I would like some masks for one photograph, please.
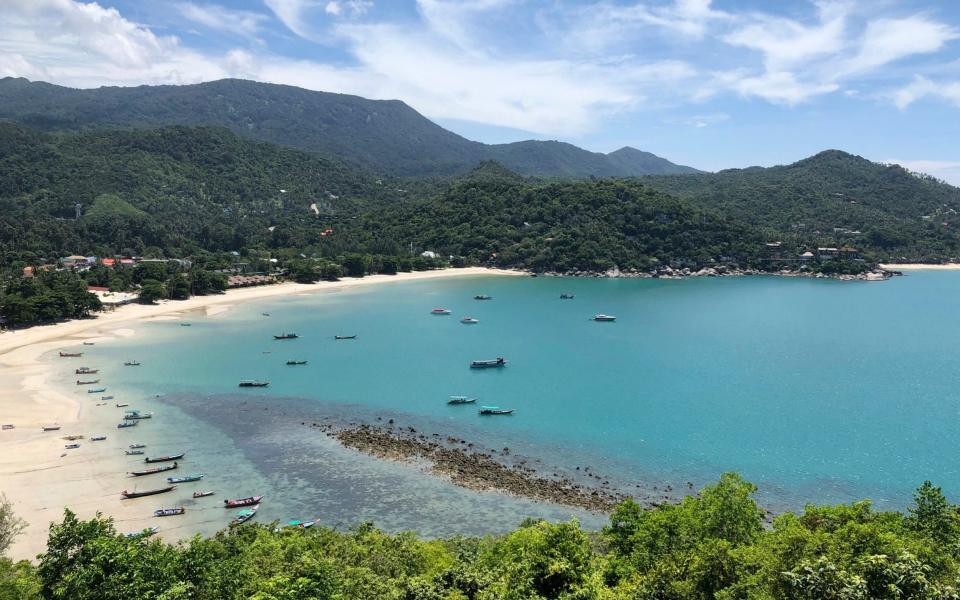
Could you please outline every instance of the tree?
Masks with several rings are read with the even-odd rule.
[[[367,273],[367,269],[369,262],[368,257],[360,254],[352,253],[344,256],[344,257],[341,263],[346,275],[350,277],[362,277]]]
[[[960,543],[960,518],[957,507],[950,505],[939,486],[934,486],[929,480],[924,482],[913,494],[914,506],[909,508],[909,516],[908,523],[915,531],[922,532],[943,545]]]
[[[162,283],[159,281],[152,279],[146,279],[141,285],[138,301],[144,304],[152,304],[166,296],[166,292]]]
[[[16,537],[26,528],[27,524],[24,520],[20,518],[14,513],[12,503],[4,494],[0,493],[0,556],[4,555],[11,545]]]

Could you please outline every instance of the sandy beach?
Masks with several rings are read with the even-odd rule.
[[[58,382],[54,376],[52,363],[43,359],[45,354],[71,347],[81,347],[83,341],[105,344],[113,339],[135,335],[138,323],[160,319],[176,319],[187,313],[199,312],[208,317],[223,313],[233,305],[255,300],[329,292],[385,283],[481,275],[523,275],[519,272],[479,268],[464,268],[374,276],[313,284],[282,283],[277,285],[231,290],[221,295],[194,297],[185,301],[164,301],[155,305],[127,305],[91,318],[0,333],[0,423],[15,426],[0,433],[0,490],[13,502],[16,513],[28,522],[28,527],[11,548],[10,555],[16,559],[31,559],[44,550],[49,522],[61,519],[64,506],[68,506],[83,518],[90,518],[98,511],[115,518],[121,531],[137,530],[152,524],[141,506],[135,507],[121,503],[119,492],[126,487],[124,471],[128,461],[118,449],[81,440],[85,452],[71,452],[64,449],[67,435],[86,435],[117,421],[96,413],[77,393]],[[42,426],[55,424],[62,428],[57,431],[42,432]],[[68,367],[81,367],[80,359],[72,359]]]
[[[960,263],[936,264],[912,263],[907,263],[903,264],[879,264],[880,268],[887,270],[894,271],[925,270],[960,270]]]

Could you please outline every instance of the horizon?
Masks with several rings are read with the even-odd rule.
[[[167,0],[147,4],[126,0],[10,0],[0,11],[0,74],[80,88],[198,83],[231,77],[371,98],[401,100],[435,123],[468,139],[494,144],[530,139],[563,141],[604,155],[627,145],[704,171],[788,164],[827,149],[837,149],[960,184],[960,156],[949,141],[960,133],[960,9],[947,2],[832,0],[796,0],[771,7],[755,0],[542,1],[538,0],[411,0],[397,3],[369,0]]]

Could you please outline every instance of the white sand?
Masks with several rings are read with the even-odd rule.
[[[121,531],[135,530],[153,524],[143,504],[121,502],[119,493],[130,484],[124,473],[130,462],[114,443],[81,441],[81,450],[66,451],[64,435],[102,433],[112,437],[116,423],[87,396],[54,381],[54,365],[42,359],[43,355],[70,346],[79,346],[84,341],[105,344],[117,337],[133,337],[138,322],[181,318],[183,312],[204,310],[206,317],[219,314],[240,303],[253,300],[334,291],[382,283],[494,274],[515,275],[519,272],[474,268],[466,268],[372,276],[311,285],[290,283],[233,290],[221,295],[195,297],[184,301],[167,301],[154,305],[128,305],[92,318],[0,333],[0,424],[14,424],[15,430],[0,431],[0,490],[13,502],[16,513],[30,524],[13,546],[9,554],[15,559],[32,558],[44,550],[49,523],[60,519],[66,505],[86,519],[100,511],[115,518]],[[69,370],[84,364],[81,359],[64,359]],[[41,427],[57,423],[63,428],[55,432],[42,432]]]
[[[960,263],[937,264],[909,263],[907,264],[879,264],[880,267],[887,270],[897,271],[920,270],[960,270]]]

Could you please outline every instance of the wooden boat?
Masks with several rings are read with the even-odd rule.
[[[83,439],[83,435],[78,435],[74,434],[76,435],[68,435],[63,438],[69,441],[74,441]]]
[[[138,426],[139,422],[140,421],[125,421],[117,424],[117,428],[125,428]]]
[[[461,323],[466,324],[478,324],[479,320],[471,317],[469,316],[464,316],[460,321]]]
[[[180,453],[175,455],[166,455],[158,457],[152,458],[145,458],[145,463],[154,463],[174,461],[184,458],[185,453]]]
[[[104,388],[92,388],[87,390],[88,393],[100,393],[105,392],[107,388],[103,387]]]
[[[148,412],[142,413],[137,410],[129,410],[124,414],[123,419],[128,420],[134,420],[149,419],[153,417],[154,412]]]
[[[482,406],[479,411],[479,415],[508,415],[513,413],[515,409],[504,409],[494,406]]]
[[[436,315],[450,315],[451,313],[452,312],[448,309],[444,308],[435,308],[431,310],[431,314]]]
[[[239,525],[253,518],[259,508],[259,503],[249,508],[239,511],[234,517],[231,521],[231,525]]]
[[[161,517],[181,515],[185,514],[185,508],[181,507],[177,507],[175,508],[164,508],[158,509],[154,511],[154,517]]]
[[[480,295],[475,295],[473,298],[476,300],[492,300],[493,298],[492,296],[483,294],[478,294]]]
[[[448,399],[447,403],[451,405],[458,405],[475,403],[477,398],[472,398],[464,396],[452,396]]]
[[[179,324],[181,325],[179,326],[186,327],[192,326],[192,323],[186,322],[184,322]]]
[[[43,426],[41,430],[45,432],[50,431],[57,431],[61,429],[61,426],[57,425],[52,425],[54,426]]]
[[[126,450],[125,453],[127,455],[143,455],[145,451],[141,450]]]
[[[262,314],[262,316],[270,316],[270,313],[264,312],[260,314]]]
[[[90,385],[94,384],[99,383],[100,379],[95,379],[97,380],[76,380],[76,385]]]
[[[60,351],[59,354],[60,357],[82,357],[82,353],[69,353]]]
[[[136,361],[126,361],[128,362],[124,362],[124,366],[140,366],[141,364],[140,362]]]
[[[309,362],[306,360],[287,360],[286,363],[288,365],[305,365]]]
[[[352,340],[357,338],[357,335],[335,335],[334,338],[336,340]]]
[[[89,439],[92,441],[103,441],[107,439],[107,437],[102,435],[98,435],[100,436],[93,436]]]
[[[246,506],[257,505],[261,502],[264,496],[262,495],[258,495],[245,498],[235,499],[225,499],[224,502],[225,508],[237,508]]]
[[[560,295],[560,299],[574,299],[574,295],[569,293],[563,293]]]
[[[153,495],[169,492],[177,488],[175,485],[171,485],[164,487],[151,490],[141,491],[140,492],[136,491],[131,492],[124,490],[121,494],[122,499],[129,499]]]
[[[133,443],[128,446],[128,447],[132,449],[146,448],[146,445],[142,443]]]
[[[216,493],[212,490],[208,490],[210,491],[195,491],[193,494],[193,498],[198,498],[210,496],[215,494]]]
[[[239,387],[243,388],[252,387],[265,387],[269,386],[269,382],[265,381],[249,380],[244,380],[239,382]]]
[[[85,341],[84,340],[83,345],[90,346],[96,345],[95,344],[95,342],[91,342]]]
[[[130,405],[127,403],[116,403],[115,407],[127,407]]]
[[[592,320],[600,322],[611,322],[616,321],[616,317],[611,315],[598,314],[591,318]]]
[[[75,374],[94,374],[98,373],[99,369],[94,369],[87,367],[82,367],[75,370]]]
[[[152,536],[158,532],[159,528],[155,526],[152,526],[140,531],[134,532],[129,532],[124,534],[124,537],[129,539],[144,538]]]
[[[102,396],[101,399],[102,400],[106,401],[114,399],[114,397],[113,395],[110,395],[106,396]]]
[[[80,447],[80,443],[71,443],[65,445],[65,449],[76,449]]]
[[[0,429],[5,430],[10,430],[14,429],[15,426],[12,424],[3,424],[1,428],[0,426]]]
[[[277,340],[297,339],[300,336],[296,333],[283,333],[279,335],[273,335],[273,339]]]
[[[177,469],[179,463],[175,462],[172,464],[167,466],[157,467],[137,471],[129,472],[127,474],[138,477],[150,475],[168,471]]]
[[[177,477],[168,477],[167,479],[168,483],[186,483],[198,481],[202,479],[206,475],[202,473],[197,474],[190,474],[185,476]]]
[[[495,359],[485,360],[476,360],[471,362],[470,367],[475,369],[504,367],[508,363],[502,356]]]

